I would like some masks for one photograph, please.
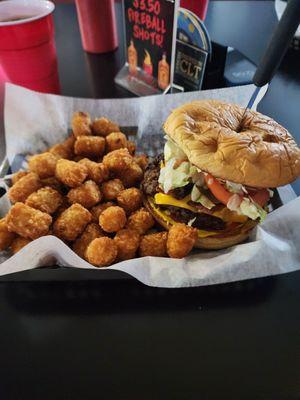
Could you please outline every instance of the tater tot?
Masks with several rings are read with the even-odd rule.
[[[25,204],[31,207],[39,210],[46,213],[51,214],[55,213],[61,205],[63,201],[63,196],[59,192],[54,189],[50,187],[44,187],[33,193],[27,198]]]
[[[15,234],[9,231],[8,228],[7,224],[5,219],[0,219],[0,251],[6,250],[11,244],[15,237]]]
[[[118,261],[126,260],[134,258],[135,256],[140,243],[140,235],[135,231],[128,229],[123,229],[119,231],[118,231],[114,238],[114,240],[117,246],[118,250]]]
[[[61,158],[65,159],[69,159],[73,158],[69,150],[65,148],[63,144],[57,144],[53,146],[49,149],[49,152],[54,155],[59,159]]]
[[[45,153],[35,155],[30,157],[28,164],[28,167],[31,172],[35,172],[41,179],[51,177],[55,175],[55,170],[58,159],[55,155],[49,152],[45,152]]]
[[[113,239],[106,237],[101,237],[93,240],[88,246],[86,250],[85,256],[88,262],[92,264],[97,267],[103,267],[111,265],[115,261],[117,257],[117,246]]]
[[[84,159],[86,159],[85,156],[78,156],[78,155],[74,157],[73,160],[73,161],[78,162],[79,162]]]
[[[74,150],[75,136],[71,135],[63,142],[55,145],[50,148],[48,151],[57,156],[57,158],[72,159],[74,156]]]
[[[128,188],[139,184],[143,178],[143,172],[142,170],[137,163],[133,162],[128,166],[128,167],[118,174],[118,176],[121,180],[123,182],[124,186]]]
[[[12,179],[11,177],[12,183],[13,185],[19,180],[23,177],[29,174],[29,172],[27,171],[19,171],[12,175]]]
[[[170,257],[175,258],[182,258],[188,255],[192,249],[198,237],[197,229],[190,227],[185,224],[179,223],[175,223],[170,229],[168,234],[167,245],[167,252]]]
[[[103,162],[111,172],[116,173],[120,173],[122,172],[132,164],[133,158],[128,151],[128,149],[119,149],[111,152],[107,154],[103,157]]]
[[[146,209],[142,208],[133,213],[129,216],[128,221],[127,228],[135,230],[141,235],[144,235],[148,230],[152,228],[155,222],[152,216]]]
[[[19,251],[29,243],[32,241],[30,239],[19,236],[12,241],[12,242],[10,247],[13,254],[15,254]]]
[[[87,247],[91,242],[93,240],[100,237],[104,236],[104,232],[103,232],[98,224],[94,223],[89,223],[82,234],[74,243],[72,247],[75,253],[84,259],[85,257],[85,252],[87,248]]]
[[[90,160],[86,158],[83,158],[83,159],[79,161],[79,163],[84,165],[87,167],[88,173],[88,178],[94,181],[98,184],[109,179],[109,171],[107,167],[102,163],[98,163]]]
[[[116,205],[112,202],[105,202],[107,203],[102,203],[95,206],[91,208],[90,213],[91,211],[92,217],[92,221],[98,224],[99,222],[99,217],[102,212],[109,207]]]
[[[101,213],[99,217],[99,224],[104,231],[109,233],[116,232],[122,229],[126,224],[127,220],[125,212],[121,207],[117,206],[113,206],[108,208]]]
[[[56,211],[55,215],[53,216],[57,218],[58,216],[62,214],[62,212],[66,210],[66,209],[70,207],[70,205],[67,197],[65,196],[63,196],[62,204],[59,207]]]
[[[134,160],[140,167],[144,172],[147,166],[149,161],[148,160],[148,156],[147,158],[146,154],[139,154],[134,156]]]
[[[74,241],[84,230],[86,226],[92,219],[90,212],[79,204],[74,204],[61,213],[53,225],[53,231],[55,235],[64,240],[69,241]]]
[[[127,146],[127,139],[125,135],[121,132],[113,132],[106,136],[106,151],[109,152],[119,149],[128,147]]]
[[[62,143],[65,147],[66,148],[67,148],[73,152],[74,146],[74,145],[76,138],[73,134],[70,135],[66,138],[68,139],[65,139]]]
[[[92,125],[92,129],[94,134],[100,136],[106,136],[110,134],[112,132],[118,132],[119,130],[119,126],[106,118],[102,117],[103,118],[97,118],[93,121]]]
[[[102,196],[99,188],[95,182],[91,180],[85,182],[81,185],[77,187],[70,190],[67,196],[71,204],[77,203],[82,205],[82,206],[86,208],[90,208],[94,206],[101,201]]]
[[[25,201],[30,194],[36,191],[42,187],[41,181],[39,179],[38,175],[35,173],[31,172],[18,180],[9,190],[8,192],[8,196],[12,203],[21,202],[25,202]]]
[[[7,215],[6,220],[7,225],[10,232],[14,232],[23,237],[28,238],[33,240],[41,236],[47,235],[49,231],[49,228],[52,222],[52,217],[48,214],[35,209],[26,205],[22,203],[18,202],[12,207]]]
[[[158,233],[155,233],[146,235],[142,237],[139,249],[139,255],[143,257],[144,256],[150,256],[163,257],[167,256],[167,236],[168,236],[167,232],[162,232]]]
[[[76,155],[86,156],[87,157],[95,159],[99,159],[104,154],[105,148],[105,139],[101,137],[97,136],[79,136],[76,140],[74,147],[74,151]]]
[[[86,166],[82,164],[76,163],[77,162],[61,159],[57,162],[55,174],[57,179],[66,185],[73,188],[79,186],[86,178],[88,174],[88,171]]]
[[[82,112],[83,111],[79,111],[74,113],[72,117],[71,126],[73,133],[75,137],[82,136],[86,136],[91,135],[91,119],[88,113]]]
[[[129,152],[132,156],[134,155],[136,150],[136,146],[135,142],[128,140],[127,142],[127,146],[126,146]]]
[[[41,182],[43,187],[50,187],[58,191],[59,192],[63,193],[65,192],[65,188],[63,184],[55,177],[51,177],[49,178],[42,179],[40,180]]]
[[[117,197],[117,201],[119,206],[120,206],[129,214],[135,211],[141,207],[142,205],[143,197],[142,193],[139,189],[135,188],[129,188],[120,192]]]
[[[119,194],[123,189],[124,191],[124,186],[121,180],[119,179],[113,179],[106,182],[102,183],[101,188],[102,193],[105,200],[112,200],[116,199]]]

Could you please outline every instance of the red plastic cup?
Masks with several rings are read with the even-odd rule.
[[[83,47],[85,51],[93,53],[106,53],[115,50],[118,46],[118,42],[114,4],[114,0],[76,0],[77,13],[78,17]]]
[[[33,90],[49,93],[60,93],[58,75],[56,51],[54,39],[54,28],[52,16],[54,5],[52,2],[43,0],[10,0],[0,2],[0,64],[6,76],[7,81],[21,85]]]
[[[189,10],[196,14],[201,20],[204,20],[206,16],[208,5],[208,1],[210,0],[181,0],[180,2],[180,6]]]
[[[46,93],[59,94],[60,92],[60,87],[58,73],[57,71],[53,74],[40,80],[35,80],[31,82],[19,80],[15,81],[14,83],[20,86],[22,86],[30,89],[36,91]]]

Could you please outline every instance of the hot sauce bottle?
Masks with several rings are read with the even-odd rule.
[[[132,74],[136,74],[137,70],[137,51],[134,45],[133,40],[130,40],[130,45],[128,48],[128,56],[129,72]]]
[[[166,53],[163,53],[162,59],[159,61],[158,68],[158,86],[163,90],[164,90],[168,87],[170,82],[169,81],[170,67],[167,61],[166,60]]]
[[[145,73],[149,75],[150,79],[152,78],[153,70],[153,65],[151,59],[151,57],[148,51],[146,49],[145,51],[145,56],[143,64],[143,69]]]

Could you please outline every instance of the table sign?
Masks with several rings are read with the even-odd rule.
[[[156,94],[167,92],[172,84],[174,67],[177,23],[178,0],[123,0],[125,31],[125,41],[126,63],[117,75],[115,80],[119,85],[140,96]]]
[[[174,84],[182,87],[184,91],[189,91],[200,90],[201,88],[206,66],[207,60],[211,52],[211,42],[207,31],[203,22],[192,11],[182,8],[180,8],[178,12],[177,35],[175,68],[174,73]]]

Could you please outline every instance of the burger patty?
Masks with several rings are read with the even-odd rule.
[[[145,194],[149,195],[150,196],[154,196],[159,190],[159,185],[158,181],[160,173],[160,165],[164,158],[163,154],[159,154],[161,155],[156,156],[148,165],[145,170],[144,174],[144,178],[141,187]]]
[[[168,213],[172,219],[173,219],[177,222],[188,224],[189,221],[194,220],[192,226],[199,229],[208,230],[222,230],[226,228],[226,223],[222,219],[206,213],[195,213],[189,210],[173,206],[166,206],[164,210],[168,210]]]
[[[175,198],[180,200],[184,198],[191,193],[191,192],[193,188],[193,183],[190,183],[182,187],[171,190],[168,194],[169,194]]]

